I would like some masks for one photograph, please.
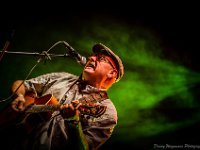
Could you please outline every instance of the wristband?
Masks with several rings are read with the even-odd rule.
[[[64,121],[70,126],[74,127],[78,127],[79,122],[80,122],[78,117],[72,117],[70,118],[65,118]]]
[[[65,120],[68,126],[74,128],[79,128],[79,124],[78,126],[79,122],[80,121],[72,120]]]

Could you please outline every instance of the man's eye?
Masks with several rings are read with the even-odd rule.
[[[101,61],[105,61],[104,57],[100,57],[99,60]]]
[[[103,57],[101,56],[100,55],[99,60],[103,60]]]

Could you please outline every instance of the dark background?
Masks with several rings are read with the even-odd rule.
[[[10,43],[8,50],[24,50],[30,47],[30,49],[40,47],[41,50],[48,47],[51,40],[45,33],[38,38],[38,31],[34,36],[34,26],[47,26],[47,31],[60,26],[63,21],[63,26],[66,25],[68,31],[76,37],[79,31],[78,27],[87,25],[84,23],[96,18],[105,28],[113,22],[123,23],[130,28],[132,26],[139,30],[141,27],[147,31],[152,31],[156,36],[160,38],[159,42],[162,48],[163,59],[167,59],[186,68],[191,72],[195,72],[195,82],[190,85],[188,89],[193,97],[194,104],[187,107],[187,103],[177,104],[174,101],[177,95],[163,98],[159,103],[150,110],[151,114],[146,115],[153,118],[159,117],[156,114],[161,114],[165,116],[170,123],[178,122],[184,118],[191,118],[195,115],[198,119],[188,125],[176,127],[176,130],[163,132],[149,136],[142,136],[146,134],[140,131],[141,135],[134,136],[132,130],[136,129],[137,124],[124,125],[123,115],[119,116],[119,125],[112,137],[101,149],[125,149],[129,147],[132,149],[160,149],[153,144],[160,144],[182,145],[186,144],[195,145],[200,145],[199,136],[198,132],[200,128],[199,109],[199,76],[198,74],[200,70],[199,61],[199,9],[196,3],[189,3],[183,2],[177,3],[167,2],[153,3],[141,2],[140,4],[133,2],[120,2],[88,1],[82,2],[74,1],[65,3],[57,2],[45,4],[37,3],[31,3],[26,6],[12,3],[1,5],[5,6],[1,11],[1,32],[0,36],[1,48],[5,45],[6,41]],[[13,80],[19,78],[23,78],[19,75],[25,75],[22,63],[21,69],[16,74],[13,63],[14,62],[6,61],[8,58],[17,60],[15,55],[8,57],[4,57],[1,62],[1,85],[1,92],[1,98],[4,98],[9,94],[3,90],[3,85],[7,90]],[[122,56],[127,72],[132,70],[132,64]],[[126,84],[130,76],[126,76],[123,82],[118,86],[123,87],[122,83]],[[125,51],[123,56],[129,56],[133,54],[129,51]],[[139,109],[139,113],[143,114],[149,109]],[[33,41],[32,45],[27,43],[23,43],[23,37],[25,41]],[[8,83],[4,80],[5,76],[9,79]],[[8,74],[9,72],[14,73],[15,77]],[[117,100],[120,94],[115,93]],[[78,49],[83,45],[77,44]],[[8,69],[13,69],[13,71],[5,71]],[[109,22],[105,21],[104,18],[111,21]],[[76,41],[72,41],[72,44],[76,44]],[[187,76],[188,80],[193,77]],[[120,105],[115,102],[120,109]],[[123,129],[124,133],[119,131]],[[19,60],[23,61],[24,57]],[[73,72],[79,73],[78,70]],[[31,34],[28,32],[30,28]],[[117,43],[122,41],[114,41]],[[85,45],[85,49],[89,47]],[[185,106],[183,110],[181,106]],[[121,33],[122,37],[125,34]],[[165,126],[164,121],[162,126]],[[84,34],[87,36],[91,34]],[[116,88],[115,91],[120,90]],[[12,32],[14,35],[12,38]],[[156,124],[156,118],[154,123]],[[152,39],[152,41],[157,42]]]

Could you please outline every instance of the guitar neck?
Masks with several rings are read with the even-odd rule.
[[[50,94],[49,94],[39,98],[32,98],[32,100],[29,96],[29,101],[27,103],[27,107],[25,111],[27,113],[34,113],[47,112],[51,112],[60,110],[60,107],[64,104],[59,104],[56,98],[55,98]],[[98,117],[102,115],[106,110],[107,107],[105,106],[97,105],[92,103],[84,104],[82,103],[78,108],[78,109],[82,114],[86,114],[91,116]],[[74,104],[74,108],[75,107],[79,104]],[[83,99],[84,101],[84,96]]]
[[[54,104],[50,105],[31,105],[31,106],[27,108],[26,112],[29,113],[35,113],[44,112],[55,111],[60,110],[60,108],[61,104],[52,105]]]

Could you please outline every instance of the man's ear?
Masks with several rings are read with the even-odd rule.
[[[115,70],[110,70],[107,75],[108,78],[116,78],[117,76],[117,71]]]

